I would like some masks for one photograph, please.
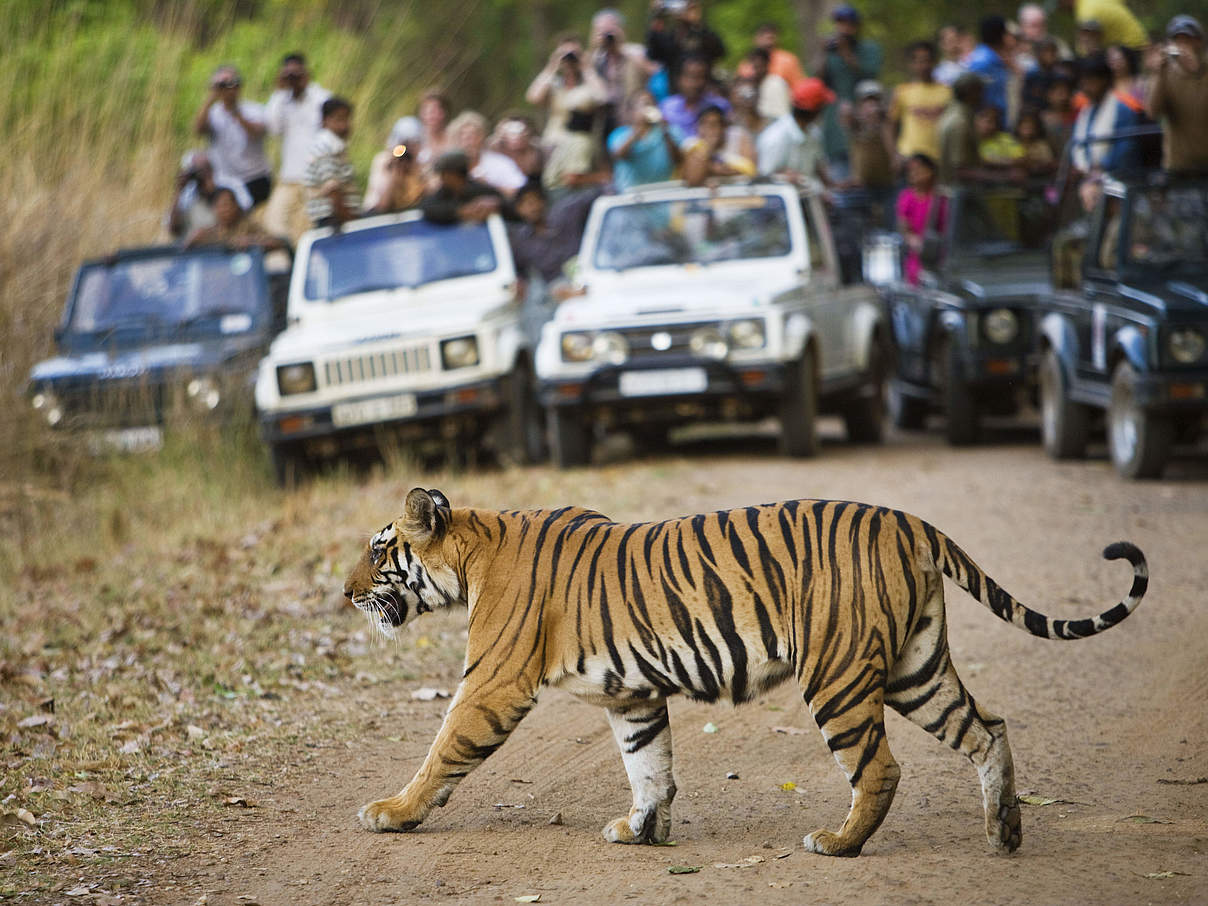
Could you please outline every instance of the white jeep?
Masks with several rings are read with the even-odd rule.
[[[337,232],[325,227],[305,234],[297,246],[288,306],[289,326],[274,342],[259,367],[255,395],[263,435],[270,446],[278,479],[285,483],[304,463],[379,443],[384,437],[424,445],[476,444],[485,437],[500,451],[526,461],[540,455],[543,441],[541,415],[534,398],[531,359],[532,342],[526,337],[515,295],[515,271],[504,225],[496,215],[483,222],[442,225],[424,220],[417,211],[352,221]]]
[[[850,439],[874,443],[882,437],[883,387],[888,371],[883,311],[873,287],[860,283],[845,285],[820,196],[783,183],[751,183],[698,189],[660,183],[596,201],[588,219],[576,274],[583,294],[563,301],[543,328],[536,357],[539,396],[546,410],[552,456],[561,467],[589,462],[593,437],[603,428],[626,428],[641,438],[663,440],[671,427],[698,421],[759,421],[777,415],[781,424],[781,450],[790,456],[811,456],[818,450],[815,416],[821,410],[842,413]]]

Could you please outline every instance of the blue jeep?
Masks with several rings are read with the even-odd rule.
[[[164,426],[178,416],[225,417],[243,406],[250,412],[252,383],[256,365],[281,323],[283,306],[274,306],[271,287],[282,282],[278,275],[269,275],[260,249],[149,247],[124,251],[84,263],[76,274],[55,339],[59,354],[33,366],[26,393],[32,406],[53,429],[84,431],[94,447],[129,450],[156,448],[162,443]]]

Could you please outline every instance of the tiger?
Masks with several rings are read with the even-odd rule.
[[[361,826],[372,831],[409,831],[447,801],[461,780],[498,749],[534,706],[543,687],[557,687],[605,709],[630,782],[632,807],[602,830],[606,841],[650,845],[667,841],[675,794],[668,698],[742,703],[792,677],[853,792],[849,812],[839,830],[816,829],[802,839],[806,851],[833,856],[856,856],[887,815],[901,774],[886,742],[884,707],[889,706],[968,758],[979,772],[988,842],[997,852],[1014,852],[1021,843],[1020,812],[1005,721],[977,704],[956,673],[948,648],[942,576],[948,576],[997,617],[1043,639],[1081,639],[1118,624],[1137,607],[1148,585],[1148,567],[1143,553],[1129,541],[1110,544],[1102,556],[1132,563],[1133,585],[1123,601],[1094,618],[1059,621],[1028,608],[1002,589],[948,537],[915,515],[884,507],[844,501],[795,500],[631,525],[581,507],[503,511],[452,507],[441,491],[415,488],[406,495],[403,515],[372,536],[346,581],[344,595],[382,635],[393,638],[412,617],[456,605],[468,606],[468,635],[462,677],[429,752],[411,781],[396,795],[369,803],[357,813]]]

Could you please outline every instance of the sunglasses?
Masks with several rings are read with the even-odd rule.
[[[215,81],[215,87],[221,89],[229,89],[241,87],[241,81],[237,80],[228,80]]]

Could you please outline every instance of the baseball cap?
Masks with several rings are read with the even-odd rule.
[[[391,130],[386,144],[386,148],[393,148],[398,145],[417,146],[422,142],[422,126],[418,118],[414,116],[404,116],[397,120]]]
[[[1168,24],[1166,30],[1167,39],[1182,35],[1203,39],[1204,31],[1199,21],[1192,16],[1185,14],[1181,14],[1173,17]]]
[[[799,80],[794,83],[791,94],[791,103],[793,107],[807,111],[814,112],[835,100],[835,94],[820,79],[813,77],[808,77]]]
[[[852,5],[844,4],[835,8],[831,15],[832,20],[836,22],[847,22],[857,24],[861,23],[861,17],[858,11]]]
[[[882,97],[884,93],[881,85],[877,80],[867,79],[859,82],[855,85],[854,92],[854,97],[859,100],[871,97]]]

